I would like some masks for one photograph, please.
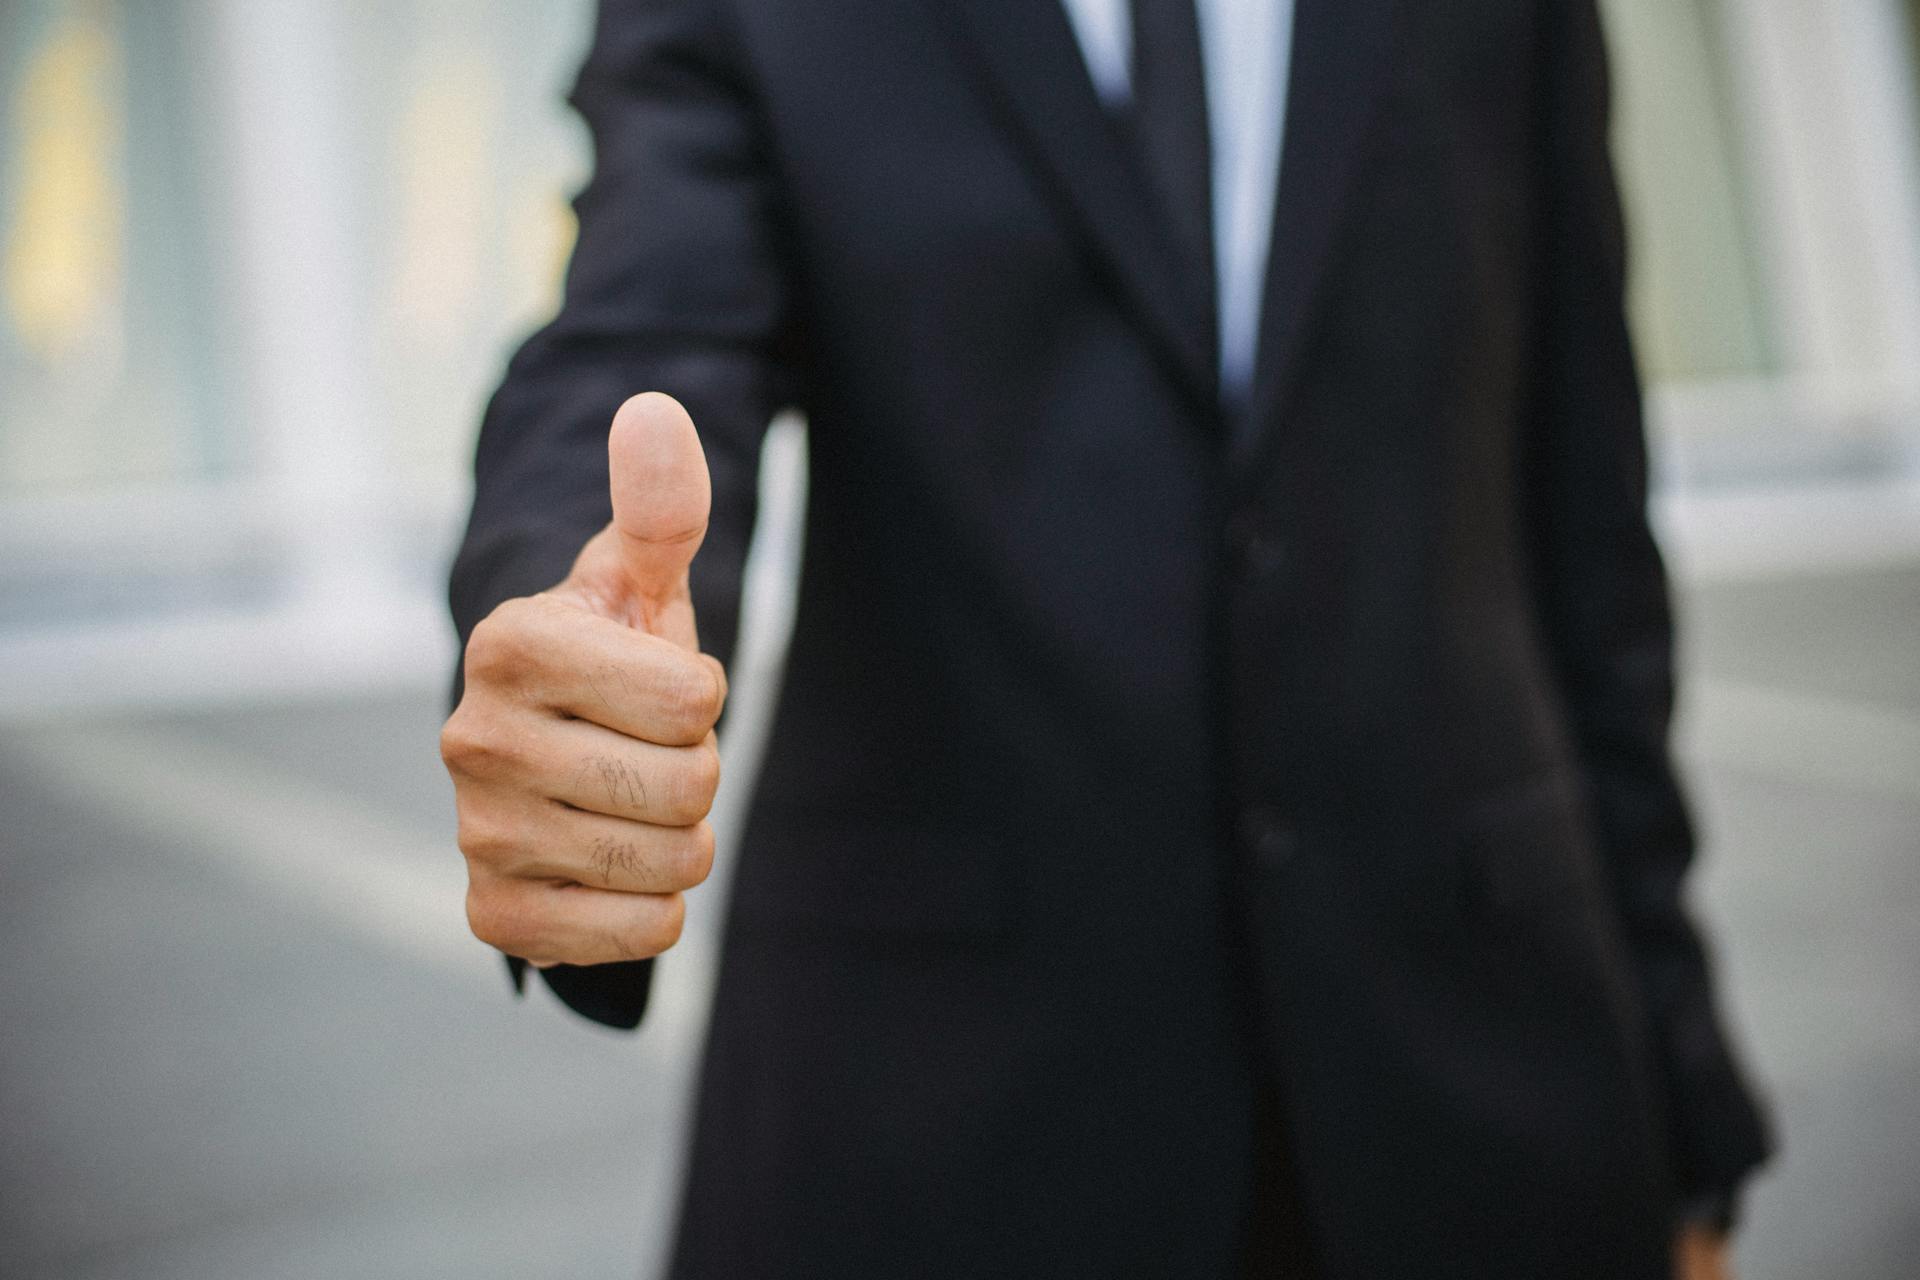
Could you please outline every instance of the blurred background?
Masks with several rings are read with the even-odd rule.
[[[511,345],[553,306],[572,231],[566,197],[585,176],[586,138],[561,104],[591,20],[588,0],[0,0],[0,973],[0,1277],[633,1276],[657,1258],[673,1208],[684,1096],[699,1041],[725,869],[702,894],[638,1037],[592,1029],[539,993],[515,1003],[495,957],[465,935],[450,799],[435,743],[454,646],[440,603],[479,409]],[[1687,673],[1681,737],[1707,842],[1696,896],[1719,938],[1730,1015],[1778,1111],[1786,1154],[1755,1190],[1740,1247],[1746,1277],[1897,1280],[1920,1268],[1920,676],[1920,0],[1607,0],[1619,97],[1616,142],[1634,230],[1634,318],[1651,387],[1659,527],[1677,573]],[[727,833],[777,672],[804,484],[804,429],[784,422],[771,441],[719,825]]]

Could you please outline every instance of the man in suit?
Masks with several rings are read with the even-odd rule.
[[[675,1264],[679,1277],[1274,1276],[1596,1280],[1720,1273],[1729,1198],[1766,1153],[1764,1129],[1718,1026],[1702,946],[1680,898],[1692,837],[1666,749],[1673,663],[1666,586],[1647,524],[1639,391],[1622,315],[1622,240],[1606,142],[1605,60],[1592,0],[630,0],[607,0],[574,96],[597,144],[563,308],[516,356],[482,426],[473,517],[452,578],[466,681],[443,743],[457,785],[473,927],[590,1018],[631,1027],[712,849],[705,817],[763,427],[784,404],[809,415],[812,483],[799,605],[776,722],[742,842]]]

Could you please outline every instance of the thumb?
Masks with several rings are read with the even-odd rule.
[[[706,533],[710,504],[710,479],[700,441],[690,416],[674,398],[655,391],[628,398],[614,415],[609,437],[609,477],[613,519],[622,571],[650,623],[687,599],[687,570]]]

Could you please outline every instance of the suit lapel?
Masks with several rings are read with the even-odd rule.
[[[1217,404],[1214,323],[1207,282],[1189,279],[1160,220],[1141,171],[1095,91],[1060,0],[932,0],[949,19],[1000,116],[1039,175],[1050,199],[1091,247],[1184,385],[1208,408]]]
[[[1298,373],[1300,355],[1384,64],[1391,34],[1393,0],[1296,0],[1285,130],[1253,389],[1250,401],[1251,429],[1237,434],[1243,461],[1256,460],[1270,446],[1275,424]]]

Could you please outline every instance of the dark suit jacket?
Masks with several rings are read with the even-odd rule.
[[[474,511],[451,591],[462,634],[501,600],[553,584],[607,513],[604,432],[623,396],[654,387],[682,397],[702,432],[714,478],[714,525],[693,573],[703,639],[729,654],[763,426],[782,404],[809,415],[812,482],[800,603],[777,721],[740,855],[677,1262],[682,1277],[1227,1276],[1248,1203],[1256,1090],[1281,1099],[1323,1274],[1352,1277],[1663,1277],[1671,1209],[1687,1192],[1732,1184],[1764,1156],[1763,1128],[1718,1029],[1702,947],[1680,897],[1693,841],[1666,751],[1672,669],[1667,589],[1646,521],[1641,405],[1622,312],[1622,233],[1607,152],[1603,51],[1590,0],[1300,0],[1258,387],[1241,433],[1216,401],[1206,289],[1180,271],[1139,172],[1101,111],[1056,0],[608,0],[574,96],[598,148],[562,312],[515,356],[481,432]],[[631,1026],[646,1003],[646,965],[553,971],[554,988],[589,1017]]]

